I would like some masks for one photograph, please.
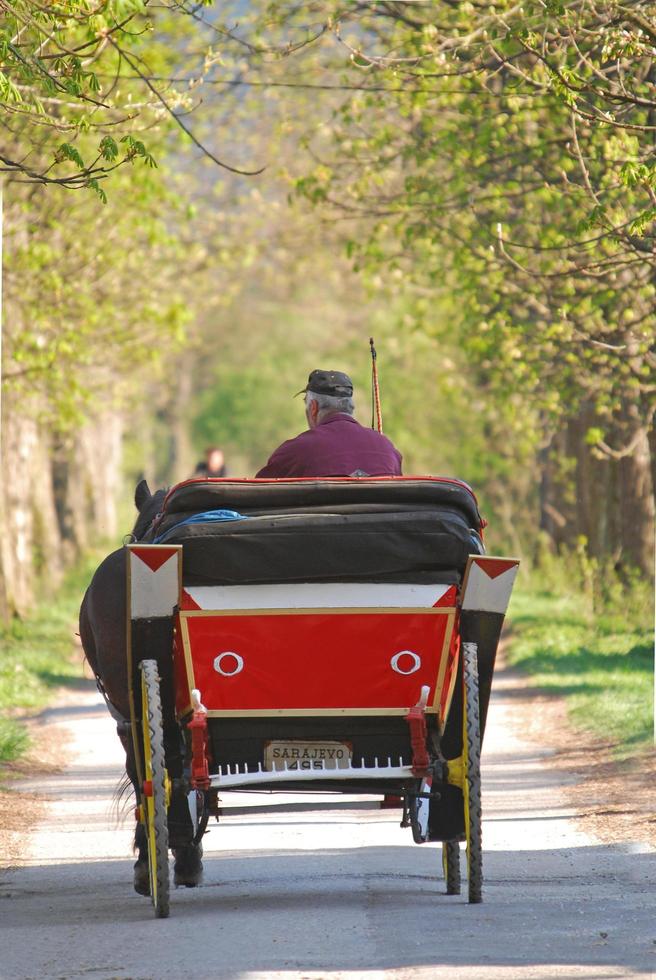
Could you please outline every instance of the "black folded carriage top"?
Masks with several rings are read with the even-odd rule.
[[[277,480],[190,480],[173,487],[166,497],[163,514],[148,537],[152,540],[183,544],[183,580],[190,585],[220,585],[324,581],[415,582],[458,583],[469,554],[483,552],[481,533],[483,524],[473,492],[461,481],[428,477],[380,477]]]

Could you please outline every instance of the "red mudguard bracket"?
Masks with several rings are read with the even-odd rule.
[[[425,711],[429,692],[429,688],[425,685],[421,690],[420,698],[417,704],[409,709],[406,719],[410,729],[411,746],[413,754],[412,763],[412,770],[414,775],[419,778],[428,775],[430,760],[427,748],[427,727]]]
[[[210,788],[209,761],[209,741],[206,710],[200,702],[199,697],[194,697],[195,708],[192,719],[188,722],[188,728],[191,733],[192,756],[191,761],[191,776],[190,780],[192,789],[204,790]],[[194,691],[191,696],[197,695],[198,692]]]

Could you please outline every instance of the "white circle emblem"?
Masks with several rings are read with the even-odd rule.
[[[227,677],[233,676],[241,672],[244,667],[244,660],[240,655],[232,651],[224,651],[215,658],[213,662],[214,670],[220,674]],[[228,661],[227,666],[223,664],[224,658],[232,658],[234,666]],[[226,667],[232,667],[232,669],[226,669]]]
[[[409,650],[405,650],[399,652],[392,657],[390,662],[393,670],[398,673],[404,675],[409,675],[414,673],[420,669],[421,665],[421,658],[415,653]],[[407,658],[411,658],[411,664],[405,669],[400,665],[401,658]]]

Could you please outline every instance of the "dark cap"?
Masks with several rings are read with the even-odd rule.
[[[304,393],[308,391],[318,394],[323,394],[338,397],[345,397],[353,395],[353,385],[351,379],[344,372],[334,371],[315,370],[310,373],[306,387],[296,394]]]

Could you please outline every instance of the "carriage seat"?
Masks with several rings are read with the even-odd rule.
[[[166,498],[162,514],[149,536],[151,541],[183,544],[183,580],[190,585],[219,585],[335,581],[459,583],[469,553],[483,553],[481,535],[483,524],[473,491],[462,481],[429,477],[380,477],[271,480],[205,479],[184,481],[171,489]]]

